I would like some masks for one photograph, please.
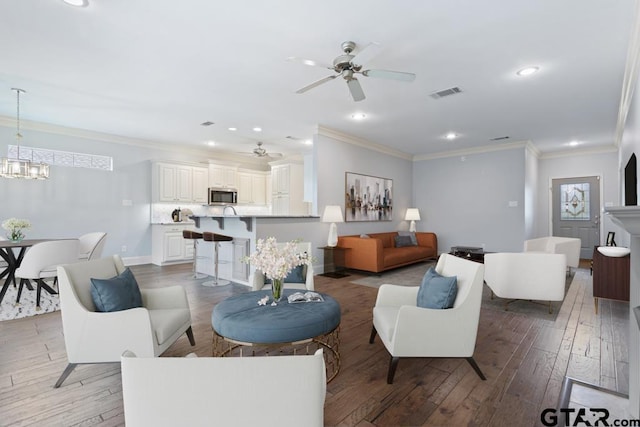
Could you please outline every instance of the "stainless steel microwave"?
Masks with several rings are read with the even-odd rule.
[[[237,204],[237,190],[229,188],[208,188],[208,205],[218,205]]]

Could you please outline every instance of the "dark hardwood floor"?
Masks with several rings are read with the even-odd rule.
[[[541,320],[510,312],[482,309],[475,358],[487,377],[483,382],[463,359],[401,359],[393,385],[385,383],[389,356],[379,340],[370,345],[371,311],[378,289],[348,283],[361,276],[353,275],[339,280],[316,276],[316,289],[330,294],[341,303],[341,373],[328,385],[325,407],[325,425],[390,426],[402,425],[457,426],[539,426],[541,409],[556,406],[564,375],[626,393],[628,388],[627,336],[629,304],[601,299],[599,315],[595,314],[588,268],[578,270],[555,321]],[[51,388],[67,363],[61,325],[60,312],[22,319],[0,322],[0,426],[108,426],[124,424],[119,364],[82,365],[75,370],[60,389]],[[182,336],[164,355],[181,356],[193,351],[200,356],[210,356],[212,339],[210,316],[213,305],[230,295],[248,291],[246,287],[234,285],[217,288],[208,288],[189,278],[190,264],[167,267],[148,265],[131,267],[141,287],[161,287],[180,283],[187,289],[191,308],[196,347],[189,346],[187,338]],[[215,419],[215,411],[229,408],[216,408],[212,401],[212,426]]]

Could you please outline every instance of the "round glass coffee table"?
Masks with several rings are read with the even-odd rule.
[[[300,354],[312,354],[319,348],[323,348],[328,382],[337,376],[340,366],[339,343],[339,328],[341,317],[340,306],[336,300],[327,294],[320,293],[324,301],[312,302],[288,303],[287,298],[290,294],[301,291],[293,289],[285,289],[283,299],[273,307],[270,299],[266,305],[259,305],[258,301],[266,295],[271,296],[271,290],[253,291],[230,297],[215,306],[212,313],[213,343],[213,357],[234,356],[245,356],[248,348],[251,355]]]

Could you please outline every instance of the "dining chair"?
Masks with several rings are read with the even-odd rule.
[[[79,237],[79,250],[78,259],[83,260],[90,260],[100,258],[106,241],[106,233],[102,232],[90,232],[92,233],[87,233]]]
[[[36,310],[40,310],[40,300],[42,288],[50,294],[58,294],[55,290],[44,281],[47,279],[57,279],[57,266],[60,265],[78,262],[78,239],[68,239],[66,240],[55,240],[38,243],[32,246],[26,253],[19,267],[15,272],[15,277],[20,280],[16,302],[18,305],[24,286],[33,291],[31,284],[32,279],[37,285],[36,306]]]

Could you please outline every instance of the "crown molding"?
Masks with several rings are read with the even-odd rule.
[[[413,156],[413,161],[420,161],[444,158],[478,154],[508,150],[520,148],[527,148],[532,151],[538,157],[539,150],[529,141],[514,141],[514,142],[492,145],[488,145],[472,148],[448,151],[430,154],[418,155]]]
[[[412,156],[404,152],[361,138],[338,131],[321,125],[318,125],[316,129],[317,134],[324,136],[357,146],[386,154],[392,156],[407,160],[412,160]]]
[[[556,151],[542,153],[539,158],[543,160],[557,158],[567,157],[579,155],[595,155],[602,154],[617,153],[619,149],[617,146],[612,144],[612,145],[605,146],[592,148],[586,148],[582,149],[576,148],[568,150]]]

